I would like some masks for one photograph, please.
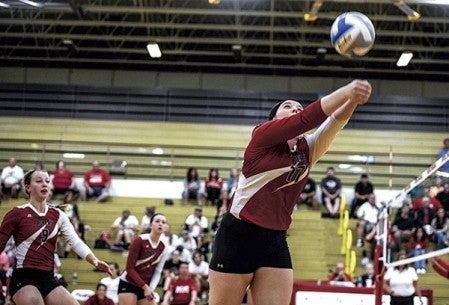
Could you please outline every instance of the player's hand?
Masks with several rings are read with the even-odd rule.
[[[94,266],[98,269],[102,271],[106,272],[110,275],[112,276],[112,272],[109,266],[106,262],[99,260],[95,262]]]
[[[347,86],[348,94],[351,101],[357,104],[365,104],[368,100],[371,94],[372,90],[372,88],[369,82],[365,80],[355,80],[348,84]]]

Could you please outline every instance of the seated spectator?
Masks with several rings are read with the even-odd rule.
[[[335,171],[333,167],[327,167],[327,174],[325,178],[323,178],[321,182],[322,200],[323,205],[327,208],[331,218],[338,217],[338,213],[340,205],[340,199],[341,191],[342,187],[341,182],[335,175]]]
[[[393,242],[390,246],[393,251],[399,251],[402,247],[402,243],[408,241],[410,237],[414,232],[416,228],[415,226],[414,215],[410,207],[410,201],[407,199],[405,199],[401,208],[397,210],[397,212],[393,222],[392,223],[390,232],[393,238]]]
[[[197,296],[197,286],[195,281],[189,271],[189,267],[187,263],[181,262],[179,269],[179,276],[172,280],[163,298],[162,305],[176,305],[180,304],[187,305],[192,305],[196,304]]]
[[[356,286],[361,287],[374,287],[375,281],[375,270],[373,264],[369,263],[365,265],[365,273],[358,277],[357,281]]]
[[[118,305],[118,288],[120,280],[120,273],[119,266],[117,262],[110,262],[109,265],[112,275],[105,277],[100,280],[100,283],[105,285],[107,287],[106,296],[114,301],[115,304]]]
[[[163,288],[164,292],[168,290],[171,280],[179,276],[179,268],[182,262],[180,258],[180,252],[177,250],[175,250],[171,252],[170,257],[165,263],[163,269],[162,274]]]
[[[354,190],[354,198],[351,204],[350,217],[351,218],[356,218],[356,217],[355,213],[357,208],[359,207],[368,200],[368,195],[374,193],[374,187],[372,183],[370,182],[367,174],[362,174],[360,178],[360,181],[356,183]]]
[[[307,183],[305,185],[302,192],[299,197],[298,204],[306,204],[313,209],[318,209],[318,200],[316,194],[316,186],[315,182],[312,178],[308,177]]]
[[[139,224],[137,219],[134,215],[133,216],[128,208],[122,211],[122,216],[118,217],[112,224],[111,229],[117,229],[117,234],[116,234],[114,246],[123,248],[127,250],[129,246],[133,239]]]
[[[208,258],[208,254],[210,253],[211,244],[208,238],[210,236],[207,234],[201,234],[196,237],[197,244],[197,248],[196,250],[201,253],[202,259],[203,260],[208,263],[209,262]]]
[[[423,228],[418,227],[414,233],[410,238],[406,246],[406,252],[408,257],[413,257],[421,255],[426,253],[429,246],[429,240]],[[424,259],[414,262],[414,268],[418,274],[426,274],[426,260]]]
[[[438,159],[439,159],[444,156],[449,152],[449,138],[445,138],[443,141],[443,147],[438,154]],[[441,166],[440,170],[447,172],[449,172],[449,162],[447,162],[442,166]]]
[[[189,263],[188,267],[193,279],[195,279],[197,287],[197,291],[203,300],[206,300],[206,295],[209,288],[208,276],[209,274],[209,264],[202,260],[201,252],[195,251],[192,257],[192,261]]]
[[[181,233],[181,235],[178,239],[176,248],[181,254],[181,258],[183,261],[190,262],[192,258],[193,252],[197,249],[197,245],[196,240],[192,237],[190,235],[188,231],[184,230]],[[180,248],[177,247],[182,247]]]
[[[108,172],[100,168],[100,164],[99,161],[94,161],[92,164],[92,169],[86,172],[84,179],[84,190],[80,194],[83,201],[87,199],[92,197],[96,197],[95,202],[103,202],[107,200],[109,196],[109,190],[111,183],[111,178]]]
[[[204,234],[208,232],[208,220],[202,213],[202,206],[199,206],[195,207],[194,212],[187,217],[185,221],[185,229],[189,232],[190,236],[196,239],[200,234]]]
[[[379,210],[376,204],[376,198],[374,194],[369,194],[368,201],[361,205],[359,209],[357,210],[356,214],[359,220],[357,227],[357,241],[356,246],[361,248],[364,244],[364,240],[365,236],[369,234],[376,229],[375,228],[378,221],[378,216]]]
[[[342,262],[338,262],[335,267],[335,270],[329,275],[328,280],[330,281],[349,282],[353,283],[354,281],[351,275],[345,272],[345,266]]]
[[[156,207],[152,206],[153,207],[146,207],[145,209],[145,213],[142,218],[140,225],[140,227],[141,231],[145,233],[146,232],[150,229],[149,228],[151,218],[155,213]]]
[[[9,195],[13,198],[18,198],[22,187],[22,180],[24,176],[23,169],[19,166],[17,164],[16,158],[11,157],[9,160],[8,165],[2,171],[0,181],[1,179],[0,199],[5,195]]]
[[[209,171],[209,175],[207,179],[205,179],[205,192],[204,194],[206,203],[210,201],[212,205],[217,207],[217,211],[220,208],[222,203],[221,198],[222,191],[223,185],[223,181],[219,176],[219,170],[216,168],[211,168]]]
[[[96,288],[95,294],[89,297],[83,304],[86,305],[115,305],[114,301],[108,297],[106,295],[107,290],[107,286],[105,284],[99,283]]]
[[[226,203],[232,198],[237,187],[238,182],[239,178],[239,170],[235,168],[232,168],[230,172],[230,175],[227,181],[227,187],[224,193],[223,200]]]
[[[422,207],[416,211],[415,216],[415,227],[423,227],[426,229],[425,225],[430,227],[432,221],[436,216],[436,211],[431,207],[430,206],[430,198],[426,196],[424,196],[422,202]]]
[[[443,185],[443,191],[439,192],[436,196],[435,199],[439,201],[446,212],[446,214],[448,214],[449,216],[449,182],[445,182]],[[446,162],[446,164],[449,164],[449,162]]]
[[[422,202],[423,198],[427,197],[430,201],[430,207],[432,207],[436,212],[440,207],[441,209],[442,205],[439,200],[435,197],[431,197],[430,194],[430,189],[428,188],[424,188],[424,195],[419,198],[415,199],[413,202],[413,209],[415,212],[421,208],[422,206]]]
[[[449,244],[448,238],[449,234],[449,218],[443,208],[439,208],[437,212],[437,216],[433,219],[431,223],[433,234],[433,239],[437,245],[437,249],[441,249],[446,248]]]
[[[167,222],[164,226],[164,229],[162,237],[161,237],[168,248],[168,252],[170,253],[175,250],[179,238],[177,234],[172,233],[171,228],[171,227]]]
[[[436,178],[435,176],[434,184],[430,187],[429,196],[431,197],[435,197],[436,195],[444,190],[443,185],[443,181],[441,177],[437,176]],[[447,165],[447,162],[446,163]]]
[[[56,168],[50,175],[50,198],[52,198],[56,195],[61,194],[65,196],[69,193],[77,194],[78,190],[76,189],[75,178],[72,172],[66,168],[64,161],[61,160],[56,163]]]
[[[85,224],[81,221],[78,206],[76,202],[73,197],[74,197],[74,193],[70,192],[66,194],[63,200],[63,203],[57,207],[65,212],[72,224],[79,237],[85,242]],[[72,246],[68,243],[66,243],[63,256],[65,258],[67,258],[69,254],[72,250]]]
[[[187,205],[189,200],[196,200],[198,205],[202,205],[201,182],[201,181],[198,174],[197,169],[192,167],[187,170],[187,172],[186,176],[183,181],[184,185],[184,189],[182,193],[183,205]]]

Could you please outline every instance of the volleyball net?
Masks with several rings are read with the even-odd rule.
[[[412,190],[424,183],[430,185],[429,180],[449,159],[449,152],[436,161],[396,194],[388,201],[383,203],[382,207],[379,214],[379,221],[377,225],[377,232],[376,243],[374,253],[374,263],[377,275],[375,289],[376,298],[375,305],[382,305],[383,289],[383,276],[387,268],[395,267],[401,265],[411,264],[418,261],[424,260],[449,253],[449,248],[446,248],[429,252],[421,255],[399,260],[393,261],[390,248],[388,247],[390,235],[389,218],[392,206],[402,205],[403,201]]]

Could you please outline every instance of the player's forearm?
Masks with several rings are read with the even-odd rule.
[[[329,116],[346,103],[348,100],[350,96],[346,85],[329,94],[322,98],[321,99],[321,106],[324,113]]]

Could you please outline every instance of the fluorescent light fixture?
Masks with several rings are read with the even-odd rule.
[[[85,154],[79,153],[64,153],[63,156],[64,158],[71,159],[83,159],[85,158]]]
[[[162,55],[161,51],[157,43],[153,42],[147,44],[147,50],[151,58],[160,58]]]
[[[155,147],[152,151],[153,154],[158,155],[162,155],[164,152],[162,148],[158,147],[156,149]]]
[[[351,164],[347,164],[344,163],[340,164],[339,163],[339,168],[342,169],[347,169],[351,167]]]
[[[9,8],[12,7],[8,4],[1,2],[0,3],[0,7],[7,8]]]
[[[411,52],[403,52],[398,60],[396,64],[399,67],[404,67],[408,65],[413,56],[413,53]]]
[[[351,171],[355,173],[359,173],[364,172],[364,169],[360,167],[354,166],[356,167],[351,167],[350,170]]]
[[[34,7],[38,7],[39,8],[43,6],[43,5],[44,4],[40,3],[34,1],[26,0],[18,0],[23,3]]]

